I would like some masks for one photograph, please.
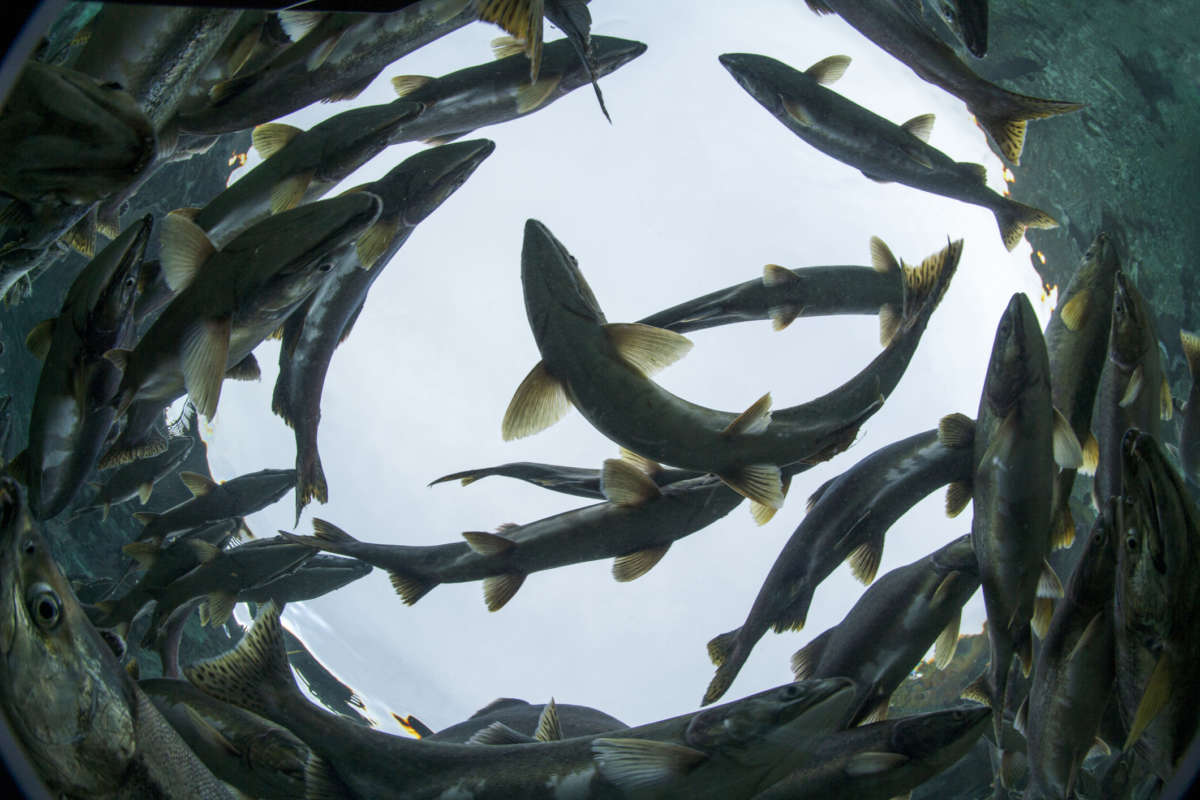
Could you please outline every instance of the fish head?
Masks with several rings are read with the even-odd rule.
[[[1120,498],[1114,495],[1102,508],[1094,521],[1082,554],[1071,576],[1064,594],[1082,608],[1095,609],[1104,606],[1113,596],[1117,556],[1116,545]]]
[[[48,64],[29,63],[5,107],[14,120],[21,120],[21,139],[8,145],[5,190],[20,199],[34,204],[52,202],[74,205],[94,203],[125,187],[150,165],[157,150],[153,126],[134,99],[116,83],[105,83],[77,71]]]
[[[383,198],[384,207],[380,217],[384,219],[398,217],[401,225],[411,228],[415,227],[432,213],[470,177],[478,166],[491,155],[495,148],[495,143],[485,138],[447,144],[422,151],[408,158],[382,178],[366,187]]]
[[[333,159],[344,162],[346,153],[371,153],[380,151],[387,146],[397,127],[418,117],[426,109],[422,103],[399,99],[390,103],[354,108],[333,116],[315,126],[308,134],[315,135],[322,144],[324,155],[323,162]]]
[[[359,191],[312,203],[272,216],[245,231],[219,253],[218,257],[246,258],[245,270],[237,274],[235,293],[239,298],[253,297],[254,304],[267,314],[274,315],[294,309],[331,275],[342,259],[352,257],[354,240],[378,218],[382,205],[381,200],[370,192]]]
[[[785,727],[793,734],[815,734],[835,728],[846,722],[855,691],[855,683],[847,678],[825,678],[794,682],[698,713],[690,722],[685,733],[687,745],[710,752],[727,747],[746,747]]]
[[[225,490],[235,495],[234,501],[240,509],[253,508],[262,508],[276,502],[295,487],[297,474],[295,469],[264,469],[257,472],[244,475],[221,485]]]
[[[952,573],[958,573],[978,580],[980,574],[977,557],[971,539],[969,532],[952,541],[930,555],[930,559],[938,574],[945,575]]]
[[[789,115],[784,102],[803,108],[807,97],[807,92],[803,91],[810,83],[801,72],[775,59],[752,53],[727,53],[719,56],[719,60],[739,85],[773,115],[781,118]]]
[[[135,747],[130,701],[132,687],[107,644],[87,618],[31,518],[17,482],[0,477],[0,671],[0,702],[11,726],[50,788],[70,796],[112,792],[125,764],[133,756]]]
[[[594,35],[589,38],[594,67],[595,78],[600,78],[613,72],[643,54],[647,48],[646,43],[607,36]],[[575,63],[580,64],[581,82],[586,82],[588,78],[586,70],[582,69],[582,61],[572,53],[571,57]]]
[[[1161,546],[1152,518],[1153,513],[1141,495],[1120,497],[1117,531],[1116,619],[1118,624],[1133,632],[1148,646],[1154,646],[1164,639],[1169,628],[1170,598],[1165,570],[1160,570],[1155,557]]]
[[[144,286],[141,271],[142,262],[153,222],[153,216],[148,214],[127,228],[96,258],[107,260],[102,278],[96,282],[95,295],[89,305],[91,322],[101,331],[114,331],[125,325],[132,325],[134,320],[133,311]]]
[[[543,309],[557,309],[555,316],[572,316],[596,325],[604,325],[606,320],[590,287],[579,269],[577,261],[543,224],[536,220],[531,219],[526,222],[521,260],[522,268],[522,284],[531,325],[536,332],[544,327],[543,321],[536,318]]]
[[[990,720],[992,712],[989,707],[975,705],[915,715],[895,720],[888,747],[892,752],[910,759],[901,766],[907,767],[909,763],[917,762],[927,767],[934,766],[941,769],[957,761],[984,731]]]
[[[1147,349],[1152,329],[1144,300],[1134,284],[1122,270],[1117,270],[1115,276],[1109,352],[1110,359],[1121,366],[1131,370],[1137,366]]]
[[[1111,276],[1120,268],[1120,260],[1114,243],[1111,236],[1105,232],[1099,232],[1090,244],[1083,257],[1085,268],[1099,271],[1103,274]]]
[[[1003,417],[1028,387],[1047,380],[1048,362],[1041,330],[1029,298],[1022,291],[1013,295],[997,327],[985,380],[984,397],[998,416]]]

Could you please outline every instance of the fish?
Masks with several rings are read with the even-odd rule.
[[[302,796],[304,789],[304,772],[310,753],[309,747],[285,729],[243,709],[214,699],[182,679],[145,678],[137,682],[140,688],[196,755],[219,778],[248,796],[267,799],[286,800]]]
[[[850,677],[860,692],[853,708],[851,726],[885,720],[891,695],[912,672],[932,644],[935,648],[935,662],[940,670],[951,664],[957,646],[962,607],[980,587],[978,567],[969,535],[964,535],[919,560],[889,572],[872,584],[838,625],[826,630],[793,655],[792,666],[795,680],[839,676]]]
[[[169,726],[117,661],[111,647],[88,620],[51,554],[25,505],[21,487],[9,477],[0,478],[0,593],[4,610],[0,622],[0,702],[11,729],[47,789],[56,796],[103,798],[134,797],[233,799]]]
[[[621,446],[645,458],[677,467],[714,473],[731,488],[761,506],[776,510],[784,504],[781,467],[799,461],[820,462],[851,445],[860,425],[878,409],[900,379],[929,318],[944,292],[961,256],[961,241],[949,244],[925,296],[913,307],[888,347],[850,382],[805,404],[772,412],[770,394],[764,395],[740,415],[697,406],[663,389],[647,376],[683,356],[692,346],[686,336],[639,324],[608,324],[574,259],[542,223],[531,219],[526,222],[522,261],[522,282],[530,327],[543,359],[520,384],[501,424],[505,440],[531,435],[558,421],[573,404],[598,431]]]
[[[430,482],[429,486],[458,479],[464,486],[488,476],[502,476],[522,480],[534,485],[574,496],[599,499],[605,498],[602,486],[602,470],[529,462],[513,462],[497,466],[460,471],[440,477]],[[693,470],[681,470],[665,468],[655,462],[643,460],[629,453],[622,453],[622,458],[628,460],[648,475],[660,488],[680,481],[701,477],[705,474]]]
[[[248,228],[269,216],[321,198],[354,171],[385,149],[392,130],[421,114],[423,107],[419,104],[397,101],[392,103],[354,108],[328,118],[307,131],[279,122],[263,123],[252,130],[253,147],[264,160],[197,211],[191,220],[218,250]]]
[[[206,693],[249,710],[287,728],[314,750],[307,767],[307,791],[334,790],[351,797],[436,798],[453,791],[482,800],[512,796],[553,798],[618,797],[632,791],[673,792],[692,797],[723,797],[745,795],[787,768],[816,738],[836,727],[844,716],[853,685],[845,678],[789,684],[707,712],[674,718],[620,731],[621,738],[587,736],[532,744],[482,746],[417,740],[362,727],[320,711],[303,697],[290,675],[283,649],[278,606],[271,602],[262,607],[253,627],[232,652],[185,668],[187,679]],[[723,721],[746,717],[745,724],[725,726]]]
[[[774,330],[782,330],[798,317],[844,314],[879,314],[880,344],[886,346],[898,328],[909,290],[918,297],[920,288],[940,263],[942,253],[933,254],[918,267],[912,267],[897,259],[881,238],[872,237],[870,243],[872,267],[852,266],[821,266],[789,269],[773,264],[764,267],[762,279],[749,281],[710,293],[641,319],[639,323],[682,333],[738,322],[771,319]]]
[[[963,484],[969,485],[973,460],[973,424],[966,417],[949,422],[943,435],[936,429],[919,433],[879,449],[842,474],[821,485],[810,499],[809,511],[783,547],[763,583],[742,626],[713,638],[707,645],[710,658],[718,668],[702,699],[703,706],[724,695],[757,643],[770,627],[777,632],[803,629],[815,588],[845,560],[863,583],[872,581],[881,559],[885,534],[894,522],[928,494],[945,485],[955,483],[955,511],[962,509]]]
[[[1110,498],[1093,524],[1082,555],[1066,587],[1063,600],[1058,604],[1034,667],[1030,691],[1017,715],[1017,728],[1025,732],[1029,754],[1029,783],[1025,796],[1029,800],[1070,797],[1075,792],[1084,759],[1095,742],[1103,713],[1114,691],[1115,632],[1113,628],[1112,605],[1115,589],[1118,498]]]
[[[140,459],[114,470],[105,481],[97,486],[98,492],[87,504],[77,507],[71,519],[100,508],[103,520],[107,520],[111,507],[124,503],[136,497],[143,506],[152,497],[153,487],[162,480],[177,471],[179,467],[187,458],[195,441],[191,435],[171,437],[165,449],[160,455],[145,459]]]
[[[1121,457],[1121,438],[1130,427],[1145,431],[1157,439],[1161,437],[1161,421],[1172,418],[1174,409],[1170,388],[1162,363],[1151,307],[1129,277],[1120,269],[1116,273],[1107,356],[1098,388],[1093,426],[1098,444],[1098,460],[1093,481],[1093,501],[1099,509],[1109,497],[1122,494]]]
[[[524,116],[549,104],[588,83],[589,78],[608,75],[644,53],[647,47],[643,42],[596,35],[590,39],[595,61],[594,71],[578,58],[571,42],[565,39],[552,42],[544,48],[541,76],[531,83],[527,76],[525,59],[518,54],[458,71],[437,78],[414,75],[398,76],[391,81],[397,94],[403,100],[424,104],[425,109],[418,117],[397,129],[391,140],[392,144],[409,141],[447,142],[485,126],[497,124]]]
[[[959,98],[998,147],[1003,157],[1015,165],[1019,164],[1024,143],[1027,120],[1038,119],[1079,110],[1084,106],[1076,102],[1050,100],[1013,93],[982,79],[946,45],[891,2],[854,2],[850,0],[806,0],[809,8],[819,13],[836,13],[868,39],[913,70],[920,78]],[[978,31],[979,15],[974,13],[970,15],[972,29]]]
[[[374,727],[374,723],[361,712],[367,707],[355,691],[336,676],[310,652],[304,642],[284,625],[283,632],[287,658],[292,670],[302,679],[309,694],[321,703],[325,708],[355,724]]]
[[[134,341],[132,308],[139,294],[139,269],[150,235],[153,219],[148,215],[106,246],[79,274],[69,288],[58,315],[34,326],[26,340],[27,347],[43,361],[31,414],[27,452],[29,502],[36,519],[46,519],[57,515],[69,505],[97,462],[116,415],[111,404],[121,380],[120,371],[102,356],[111,349],[130,347]]]
[[[1116,611],[1117,690],[1122,719],[1130,730],[1123,749],[1135,747],[1164,782],[1174,774],[1200,727],[1195,712],[1200,684],[1195,667],[1200,661],[1200,638],[1195,635],[1195,620],[1200,611],[1200,596],[1192,579],[1200,562],[1200,514],[1185,484],[1152,434],[1131,429],[1124,434],[1122,445],[1125,493],[1121,529],[1124,544],[1118,548]]]
[[[1050,616],[1049,598],[1061,595],[1061,588],[1045,561],[1050,548],[1050,519],[1056,464],[1078,467],[1083,458],[1069,423],[1052,406],[1048,358],[1044,339],[1030,301],[1024,293],[1013,294],[997,327],[977,414],[974,448],[976,466],[972,492],[974,507],[971,535],[981,575],[991,652],[989,693],[992,703],[995,740],[1000,742],[1008,674],[1014,653],[1020,658],[1024,676],[1032,670],[1032,625],[1044,632]]]
[[[264,219],[215,253],[202,231],[185,217],[172,213],[162,224],[177,239],[162,252],[168,283],[179,292],[132,350],[113,350],[105,355],[124,371],[116,410],[121,414],[136,400],[161,408],[186,392],[201,414],[210,419],[216,410],[221,384],[227,371],[240,366],[258,374],[250,352],[282,323],[332,272],[336,255],[376,220],[382,204],[379,199],[365,192],[316,202]]]
[[[1064,414],[1078,440],[1083,446],[1083,472],[1094,475],[1099,456],[1099,446],[1091,431],[1092,415],[1102,373],[1095,366],[1104,362],[1107,352],[1116,271],[1120,269],[1120,260],[1110,236],[1102,232],[1096,236],[1082,258],[1065,290],[1061,292],[1044,334],[1050,367],[1052,404]],[[1064,469],[1057,475],[1053,512],[1052,546],[1067,547],[1074,541],[1075,527],[1068,504],[1076,478],[1076,470]]]
[[[935,711],[862,726],[829,734],[812,754],[810,766],[798,769],[765,790],[753,796],[754,800],[798,800],[805,798],[853,797],[863,800],[884,800],[903,795],[956,762],[974,745],[986,727],[991,711],[983,706]]]
[[[295,485],[295,471],[291,469],[264,469],[242,475],[221,483],[197,473],[186,471],[180,473],[180,478],[192,494],[192,498],[163,512],[136,512],[133,517],[144,526],[137,539],[165,541],[175,532],[230,518],[247,516],[276,502]]]
[[[0,297],[7,295],[22,281],[58,255],[45,251],[59,240],[90,258],[95,255],[96,233],[95,204],[135,181],[150,165],[156,151],[156,136],[151,122],[126,92],[71,69],[29,62],[0,112],[0,143],[7,155],[0,167],[0,191],[11,199],[0,211]]]
[[[986,185],[986,169],[980,164],[957,162],[927,143],[934,120],[933,114],[919,115],[899,126],[821,85],[837,81],[850,62],[847,56],[830,56],[802,72],[764,55],[738,53],[720,55],[719,60],[742,87],[788,129],[818,150],[858,170],[877,183],[897,182],[927,192],[987,208],[995,215],[1004,246],[1011,252],[1021,240],[1027,227],[1053,228],[1059,225],[1049,214],[1000,195]]]
[[[304,507],[313,499],[324,504],[328,498],[328,488],[320,458],[317,439],[324,382],[335,348],[348,336],[365,302],[370,288],[419,224],[455,193],[494,150],[495,144],[482,138],[431,149],[412,155],[378,180],[345,194],[379,197],[382,206],[378,217],[358,238],[352,251],[336,262],[332,277],[283,325],[278,374],[272,396],[272,409],[295,433],[297,479],[295,513],[297,524]]]
[[[417,118],[397,128],[390,143],[411,142],[445,143],[485,126],[516,119],[542,108],[588,83],[589,68],[578,59],[568,39],[547,44],[540,78],[529,84],[522,56],[515,55],[434,78],[423,76],[402,76],[391,79],[397,96],[404,100],[421,104],[426,108]],[[592,49],[595,56],[595,77],[604,77],[646,52],[646,44],[609,36],[592,36]]]
[[[142,8],[114,5],[102,9],[91,22],[91,35],[72,67],[103,82],[115,83],[130,95],[151,122],[156,132],[161,132],[182,102],[191,83],[198,77],[238,23],[240,14],[223,8],[168,6]]]
[[[642,576],[663,558],[673,542],[719,521],[743,500],[741,496],[706,476],[660,488],[629,463],[613,459],[605,462],[604,483],[609,501],[560,513],[525,525],[502,526],[497,532],[466,531],[461,542],[427,546],[391,545],[360,542],[335,525],[321,519],[313,519],[313,537],[280,532],[287,540],[359,559],[386,571],[393,587],[406,605],[412,605],[439,584],[482,580],[484,600],[490,612],[499,610],[510,600],[530,573],[565,565],[613,557],[613,578],[624,583]]]
[[[503,734],[513,739],[510,743],[518,743],[518,738],[529,741],[547,741],[603,733],[628,728],[627,724],[601,711],[585,706],[557,703],[537,705],[511,698],[500,698],[481,709],[466,720],[420,737],[426,740],[463,743],[472,740],[479,733],[497,724],[504,725]],[[554,723],[545,722],[548,718],[547,708],[553,708]],[[544,734],[540,740],[536,736],[540,731]]]
[[[349,17],[343,18],[342,29],[336,36],[306,35],[259,69],[241,73],[212,87],[206,107],[177,115],[179,128],[186,132],[209,134],[237,131],[277,119],[317,101],[353,99],[391,63],[429,43],[479,18],[476,8],[462,0],[435,0],[416,4],[392,13],[357,16],[357,22],[346,26]],[[325,24],[336,26],[338,19]]]
[[[214,548],[210,557],[184,575],[174,580],[157,594],[154,612],[144,643],[149,646],[153,636],[176,608],[195,597],[207,597],[204,623],[213,627],[221,625],[230,618],[239,594],[299,568],[316,553],[315,549],[273,537],[269,539],[260,539],[222,550]]]
[[[103,628],[115,628],[120,636],[125,636],[129,625],[146,604],[156,599],[174,582],[205,561],[215,558],[220,550],[236,535],[241,523],[233,519],[226,519],[195,529],[166,542],[161,539],[151,539],[127,544],[121,549],[145,572],[135,585],[121,597],[110,600],[102,600],[85,609],[94,625]]]
[[[156,145],[153,125],[127,92],[77,71],[30,61],[9,96],[0,115],[0,139],[7,155],[0,167],[0,190],[33,209],[33,217],[47,215],[57,206],[89,206],[121,188],[150,163]],[[37,250],[50,242],[17,241],[17,245]],[[14,247],[14,241],[6,235],[0,251]]]
[[[1192,382],[1187,402],[1184,408],[1178,443],[1180,466],[1185,479],[1194,485],[1200,485],[1200,390],[1198,382],[1200,375],[1200,336],[1190,331],[1180,330],[1181,344]]]
[[[272,598],[282,603],[311,600],[339,589],[367,575],[374,568],[369,564],[355,559],[317,553],[294,570],[268,581],[245,588],[236,594],[236,602],[247,602],[264,603]],[[208,617],[208,611],[202,607],[201,612],[202,621]]]

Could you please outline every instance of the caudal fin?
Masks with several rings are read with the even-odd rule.
[[[996,143],[1004,159],[1015,165],[1019,165],[1025,137],[1027,120],[1044,118],[1081,109],[1083,104],[1065,101],[1050,100],[1004,91],[1002,101],[988,113],[967,107],[975,115],[979,124]]]
[[[1058,227],[1058,222],[1051,216],[1036,208],[1005,199],[1004,204],[994,212],[996,217],[1002,239],[1007,250],[1013,251],[1022,238],[1028,227],[1047,229]]]
[[[285,702],[304,702],[288,663],[280,618],[282,608],[274,601],[270,601],[261,607],[252,627],[234,649],[224,654],[184,668],[183,672],[189,681],[209,695],[259,714],[278,722],[278,711]]]

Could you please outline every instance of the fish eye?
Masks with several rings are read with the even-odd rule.
[[[1126,537],[1126,545],[1127,549],[1131,552],[1136,552],[1138,548],[1138,543],[1136,537],[1132,535]]]
[[[800,692],[799,687],[793,685],[789,685],[782,690],[782,698],[785,700],[789,700],[794,699],[799,696]]]
[[[323,273],[327,273],[333,269],[333,265],[332,262],[323,262],[318,266],[317,271]]]
[[[62,606],[59,596],[50,586],[44,583],[36,583],[28,590],[26,599],[29,612],[36,625],[44,631],[48,631],[56,627],[61,618]]]
[[[23,544],[22,549],[25,555],[30,556],[36,554],[37,548],[34,538],[27,538]]]

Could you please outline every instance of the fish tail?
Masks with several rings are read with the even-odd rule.
[[[183,672],[190,682],[211,696],[254,712],[271,719],[286,702],[303,701],[287,659],[280,617],[281,607],[273,600],[261,606],[250,630],[231,651],[184,668]]]
[[[994,211],[1006,250],[1013,251],[1022,238],[1026,229],[1030,227],[1044,229],[1058,227],[1058,222],[1052,217],[1039,209],[1018,203],[1005,198],[1002,206]]]
[[[979,124],[995,142],[1006,160],[1015,165],[1019,165],[1025,136],[1027,120],[1044,118],[1081,109],[1083,104],[1066,101],[1050,100],[1004,91],[998,107],[985,112],[967,106],[976,117]]]
[[[724,662],[719,666],[702,699],[701,705],[706,706],[720,699],[729,688],[739,672],[741,667],[745,660],[745,655]]]
[[[728,659],[735,645],[740,629],[740,628],[726,633],[720,634],[708,642],[707,647],[708,654],[713,664],[719,667]]]
[[[318,502],[323,504],[328,501],[328,489],[321,461],[314,442],[312,447],[298,451],[296,464],[297,482],[295,495],[296,507],[296,523],[298,523],[302,512],[305,506],[314,499]]]
[[[926,310],[931,311],[939,304],[947,289],[950,281],[957,269],[962,253],[964,242],[960,239],[948,243],[945,248],[927,257],[916,267],[903,266],[904,294],[904,317],[905,321],[921,316]]]

